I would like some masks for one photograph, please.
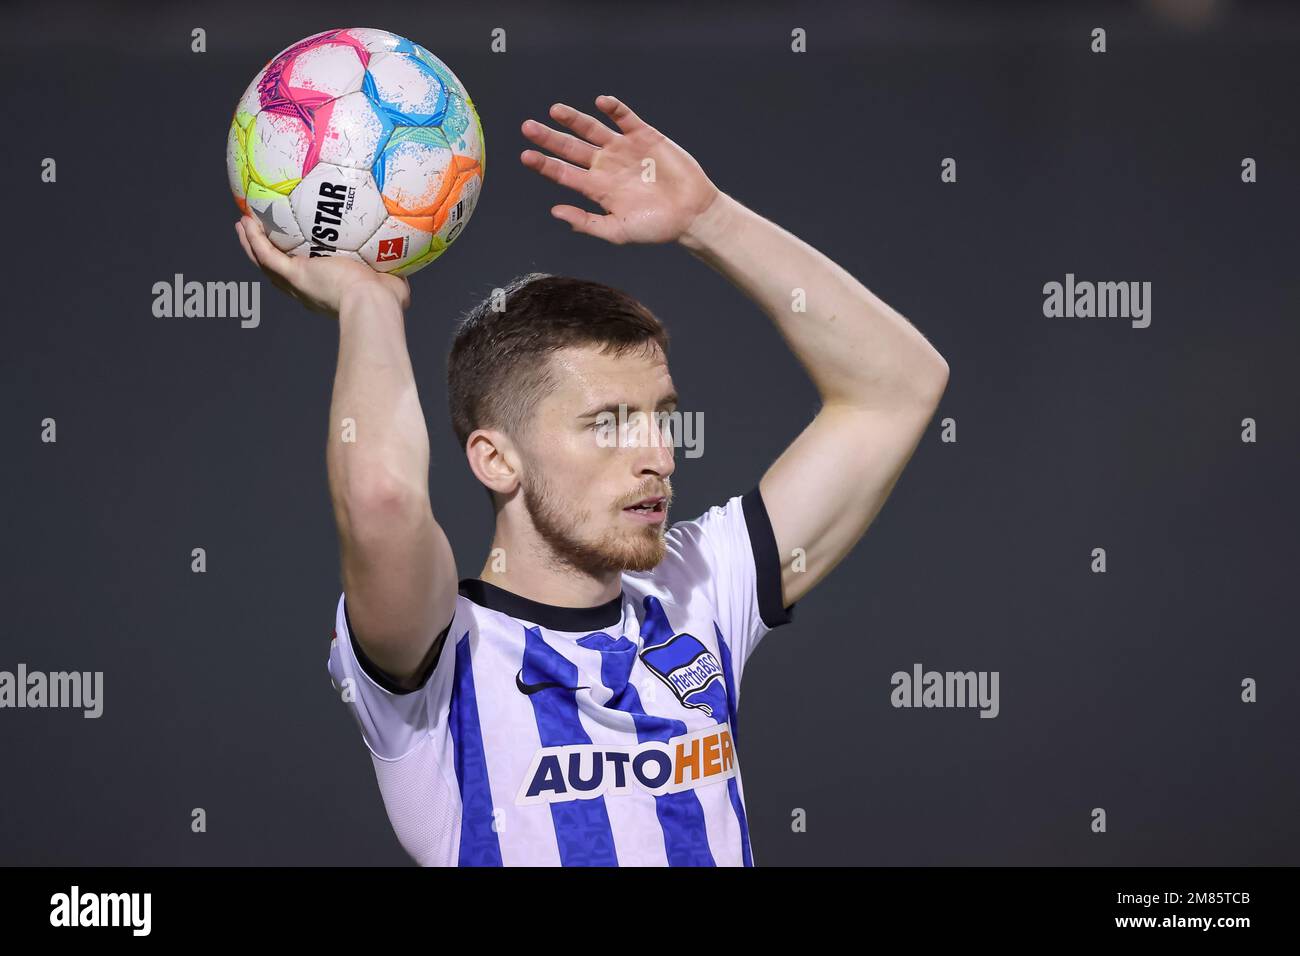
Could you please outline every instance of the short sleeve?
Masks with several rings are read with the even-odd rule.
[[[697,519],[676,523],[667,533],[670,545],[685,570],[693,577],[706,577],[710,580],[718,616],[717,624],[731,656],[731,665],[738,683],[745,663],[763,636],[771,630],[792,621],[794,605],[787,607],[783,603],[780,558],[772,527],[758,486],[743,495],[735,496],[722,505],[715,505]]]
[[[436,658],[431,661],[418,686],[410,691],[401,687],[366,656],[352,629],[344,594],[338,601],[334,634],[330,649],[328,668],[333,684],[359,725],[364,741],[375,757],[384,760],[396,760],[406,755],[438,726],[445,726],[439,715],[445,712],[450,693],[454,648],[448,638],[455,618],[438,637],[441,646]]]

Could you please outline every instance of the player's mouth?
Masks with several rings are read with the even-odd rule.
[[[646,524],[656,524],[664,521],[666,517],[666,498],[662,496],[655,496],[643,499],[632,506],[623,509],[623,513],[635,521]]]

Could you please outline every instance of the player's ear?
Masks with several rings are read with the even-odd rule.
[[[503,496],[511,495],[519,487],[521,475],[521,462],[516,448],[504,433],[496,429],[477,429],[467,438],[466,451],[468,463],[476,478],[492,491]]]

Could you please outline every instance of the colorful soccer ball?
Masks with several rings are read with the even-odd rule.
[[[482,127],[469,93],[446,65],[422,46],[386,31],[363,27],[327,31],[300,41],[277,55],[254,79],[236,107],[228,138],[227,163],[231,187],[240,210],[259,218],[273,244],[294,256],[343,256],[365,262],[378,271],[408,275],[435,260],[463,230],[479,197],[485,162]]]

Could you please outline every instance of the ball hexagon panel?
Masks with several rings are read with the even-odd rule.
[[[387,113],[396,126],[437,126],[442,122],[449,98],[449,92],[437,74],[419,59],[411,55],[399,53],[382,53],[371,56],[363,87],[368,95]]]
[[[315,142],[319,150],[318,158],[321,162],[360,169],[370,169],[393,129],[392,125],[363,92],[357,91],[330,102],[317,109],[314,115]]]
[[[468,101],[468,94],[464,86],[452,71],[439,58],[423,47],[417,44],[413,44],[413,55],[436,75],[450,94],[458,96]]]
[[[287,193],[302,178],[313,141],[311,130],[306,121],[298,117],[263,111],[257,115],[246,134],[245,147],[249,180],[273,191]]]
[[[345,35],[345,31],[329,31],[301,41],[286,49],[267,65],[258,84],[261,109],[309,119],[312,111],[332,99],[361,89],[369,54],[359,42]]]
[[[305,237],[296,220],[290,197],[264,189],[253,183],[246,200],[247,212],[257,217],[272,244],[283,251],[287,251],[304,242]]]
[[[366,67],[353,44],[324,41],[296,55],[286,66],[283,76],[283,88],[293,100],[305,104],[317,103],[337,98],[351,92],[359,91]]]
[[[437,128],[415,127],[398,127],[392,133],[376,161],[373,172],[388,211],[393,215],[410,217],[433,216],[447,197],[451,186],[450,180],[456,158],[444,134]]]
[[[320,163],[315,166],[294,189],[290,197],[296,222],[317,255],[330,255],[339,250],[356,250],[364,244],[381,224],[387,215],[383,200],[369,171]]]
[[[400,218],[389,216],[370,239],[358,250],[363,259],[379,272],[395,272],[422,258],[429,250],[433,236],[433,217]]]

